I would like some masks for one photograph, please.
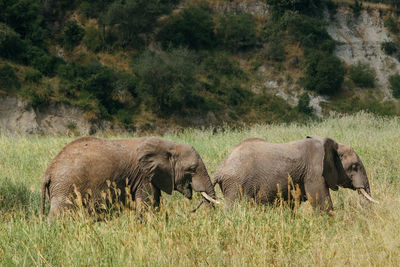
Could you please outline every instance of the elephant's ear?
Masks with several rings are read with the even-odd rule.
[[[172,194],[174,187],[174,169],[172,160],[173,160],[169,144],[171,142],[157,138],[146,138],[143,142],[138,145],[137,149],[138,167],[139,167],[138,171],[145,175],[147,179],[149,179],[151,183],[159,189],[169,194]]]
[[[333,140],[329,138],[325,138],[316,136],[307,136],[307,138],[311,138],[317,140],[322,146],[317,146],[316,150],[312,152],[313,156],[312,155],[313,160],[312,164],[320,165],[316,167],[320,170],[318,171],[324,178],[326,183],[330,189],[334,190],[338,190],[338,185],[342,184],[346,174],[342,165],[340,158],[338,154],[338,143]]]

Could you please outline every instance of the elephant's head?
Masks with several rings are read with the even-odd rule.
[[[194,148],[190,145],[177,143],[157,138],[146,138],[137,148],[139,168],[146,173],[154,186],[167,193],[171,194],[174,189],[181,193],[186,197],[192,199],[192,190],[201,193],[207,202],[215,200],[216,196],[213,186],[205,166],[200,156]]]
[[[332,139],[315,136],[308,136],[307,138],[315,139],[323,143],[323,148],[319,157],[323,158],[323,172],[322,174],[329,188],[333,190],[337,190],[339,186],[356,190],[371,202],[379,203],[371,197],[369,183],[365,168],[361,160],[352,147],[347,145],[339,144]]]
[[[357,154],[351,146],[342,144],[338,144],[338,148],[337,150],[343,167],[345,172],[346,176],[347,183],[342,186],[345,187],[350,188],[354,190],[358,190],[362,194],[369,200],[376,203],[376,201],[371,198],[371,195],[369,183],[365,168],[361,160]]]

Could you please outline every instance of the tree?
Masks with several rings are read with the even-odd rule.
[[[172,50],[169,54],[158,54],[147,51],[134,61],[133,66],[138,81],[137,85],[137,89],[139,93],[149,107],[156,112],[162,115],[166,115],[177,112],[183,113],[191,109],[196,109],[202,104],[203,100],[199,93],[200,83],[196,80],[197,68],[195,60],[190,52],[185,49]]]
[[[168,48],[170,46],[175,47],[184,46],[195,49],[205,49],[212,48],[215,44],[214,30],[215,24],[209,8],[206,4],[200,4],[202,5],[192,6],[186,9],[181,13],[171,17],[157,35],[157,40],[161,43],[164,48]]]
[[[306,89],[315,91],[321,94],[333,95],[338,92],[341,88],[344,78],[345,70],[340,60],[336,56],[330,55],[324,52],[316,51],[309,54],[306,60],[307,67],[306,68],[304,80]]]
[[[272,7],[273,15],[277,18],[281,15],[287,10],[296,11],[303,13],[311,14],[314,13],[321,4],[321,0],[266,0],[266,3]]]
[[[69,21],[64,28],[63,37],[63,46],[69,50],[72,50],[75,46],[79,44],[82,39],[84,35],[85,30],[76,23],[76,21]]]
[[[255,46],[257,42],[256,21],[254,17],[249,13],[232,13],[228,14],[225,14],[219,18],[219,25],[216,30],[216,34],[219,42],[222,47],[235,51],[242,49],[250,48]]]
[[[109,7],[107,13],[105,13],[101,20],[107,25],[116,27],[119,34],[120,44],[123,46],[131,45],[141,39],[140,34],[147,33],[153,30],[157,23],[157,18],[166,13],[169,13],[178,1],[179,0],[131,0],[121,1],[119,0],[112,3]]]

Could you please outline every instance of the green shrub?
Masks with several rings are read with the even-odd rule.
[[[42,49],[35,46],[32,46],[27,49],[25,56],[25,60],[29,63],[28,64],[37,69],[43,74],[47,76],[53,76],[55,73],[59,65],[63,63],[63,61],[59,58],[53,56],[46,51]]]
[[[13,29],[2,23],[0,23],[0,57],[17,61],[21,60],[21,55],[23,52],[25,48],[25,43],[21,40],[20,35],[13,30]]]
[[[216,35],[220,46],[229,50],[234,51],[247,49],[255,47],[257,42],[256,23],[254,16],[248,13],[228,13],[220,16],[218,26],[216,29]]]
[[[318,11],[322,1],[320,0],[266,0],[267,4],[271,6],[274,17],[278,17],[288,10],[295,11],[302,13],[309,14],[316,14]]]
[[[386,41],[388,42],[383,42],[381,45],[382,50],[388,55],[395,55],[393,54],[397,53],[398,49],[397,45],[393,42],[391,41]]]
[[[97,52],[100,51],[103,45],[103,44],[100,32],[94,27],[87,27],[85,30],[85,34],[82,40],[82,41],[88,49],[89,50],[93,52]]]
[[[52,96],[52,91],[50,86],[49,84],[45,84],[38,88],[30,85],[22,87],[19,93],[23,98],[30,100],[32,107],[36,108],[40,106],[40,105],[47,104],[50,100],[51,94]]]
[[[198,72],[198,68],[194,56],[187,49],[176,49],[167,54],[158,54],[153,52],[147,51],[135,59],[132,66],[137,78],[137,88],[138,92],[148,108],[162,115],[165,115],[178,112],[183,113],[187,112],[191,109],[197,109],[202,106],[204,99],[199,95],[200,84],[196,78]]]
[[[43,27],[43,17],[41,13],[42,5],[40,1],[34,0],[21,0],[7,1],[2,0],[4,1],[0,1],[0,21],[6,23],[18,33],[23,37],[23,39],[31,41],[33,45],[44,46],[47,35],[47,30]]]
[[[120,109],[119,111],[118,109],[117,115],[118,121],[127,129],[132,127],[132,113],[129,111],[125,109]]]
[[[18,78],[13,67],[7,64],[6,64],[0,67],[0,89],[2,89],[8,91],[13,91],[20,88],[20,83]]]
[[[350,7],[352,10],[354,15],[357,17],[359,16],[362,10],[362,2],[358,1],[359,0],[354,0],[354,4],[350,5]]]
[[[79,6],[79,10],[88,18],[97,18],[101,16],[107,9],[109,5],[114,1],[110,0],[83,0]]]
[[[169,13],[179,1],[177,0],[126,0],[124,1],[115,1],[108,7],[106,12],[101,19],[107,26],[108,24],[110,30],[116,30],[117,44],[123,47],[130,46],[144,46],[144,41],[141,34],[152,32],[157,23],[158,19],[161,15]]]
[[[397,74],[390,76],[389,80],[392,91],[393,97],[398,98],[400,98],[400,74]]]
[[[338,92],[341,88],[344,78],[345,70],[340,60],[336,57],[320,51],[315,51],[314,53],[310,53],[306,59],[306,65],[305,76],[303,79],[304,84],[306,89],[315,91],[320,94],[332,95]]]
[[[311,52],[314,50],[319,50],[324,51],[328,53],[332,53],[335,48],[335,41],[331,38],[326,29],[326,22],[318,18],[308,16],[290,11],[288,11],[281,17],[281,27],[288,30],[291,35],[295,37],[299,40],[302,47],[306,49],[305,53]]]
[[[202,66],[206,73],[210,75],[216,74],[221,75],[234,76],[240,78],[245,78],[244,73],[240,67],[239,63],[233,59],[229,58],[225,53],[218,52],[218,53],[207,56],[202,62]]]
[[[332,109],[336,110],[342,113],[356,113],[361,111],[365,111],[381,116],[392,116],[396,115],[396,109],[395,105],[393,101],[386,101],[382,102],[382,100],[375,99],[374,97],[370,95],[362,99],[358,95],[353,95],[353,96],[346,98],[340,100],[332,103]]]
[[[313,111],[313,109],[309,106],[310,102],[310,98],[308,93],[303,93],[299,98],[299,99],[297,107],[299,111],[308,115],[312,115]]]
[[[85,80],[82,85],[82,89],[94,95],[106,109],[107,113],[111,114],[115,114],[121,106],[120,103],[112,98],[112,94],[114,89],[114,83],[116,79],[116,73],[107,67],[101,67],[98,72],[92,75]],[[109,115],[107,114],[103,112],[103,115]]]
[[[29,69],[25,71],[24,77],[25,81],[33,83],[37,83],[42,79],[42,75],[38,70],[34,69]]]
[[[80,43],[84,35],[85,31],[82,27],[77,24],[76,21],[70,21],[64,27],[62,39],[63,45],[66,49],[71,50]]]
[[[375,85],[375,79],[376,75],[375,70],[365,63],[358,62],[357,64],[350,67],[349,74],[350,79],[354,82],[357,86],[365,88],[373,88]]]
[[[277,62],[282,62],[284,61],[286,57],[286,53],[284,45],[282,45],[282,40],[280,39],[276,39],[274,38],[265,45],[261,52],[263,58]]]
[[[337,12],[338,6],[339,5],[334,2],[335,1],[330,0],[326,0],[325,3],[326,7],[330,13],[331,16],[336,14]]]
[[[61,80],[60,91],[68,98],[75,100],[83,95],[87,98],[92,98],[93,100],[97,100],[97,107],[104,119],[111,118],[110,115],[115,114],[122,106],[119,102],[112,97],[114,91],[121,82],[121,79],[126,79],[128,78],[107,67],[101,65],[99,62],[94,61],[86,64],[77,64],[75,63],[63,65],[59,67],[57,72]],[[93,106],[85,104],[85,108],[91,107]]]
[[[388,16],[384,21],[384,26],[388,28],[390,32],[395,33],[395,34],[399,32],[398,24],[397,23],[393,17],[392,16]]]
[[[186,9],[182,12],[169,18],[157,35],[156,39],[159,41],[164,48],[186,46],[195,49],[208,49],[214,47],[215,43],[214,30],[215,25],[211,13],[210,9],[206,4],[196,6],[192,6]]]

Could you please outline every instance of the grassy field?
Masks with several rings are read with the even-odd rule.
[[[366,266],[372,265],[385,266],[398,265],[400,261],[400,210],[399,206],[400,142],[400,120],[396,118],[388,119],[378,118],[368,114],[360,113],[353,116],[336,117],[306,125],[260,125],[238,130],[228,130],[215,134],[210,131],[188,130],[178,135],[166,135],[166,139],[193,144],[202,157],[211,176],[234,145],[247,137],[261,137],[274,142],[284,142],[301,139],[308,135],[328,136],[339,142],[352,145],[361,157],[368,172],[373,197],[380,201],[380,205],[369,205],[354,191],[342,189],[336,192],[331,192],[336,214],[333,218],[313,212],[309,203],[303,203],[296,214],[284,207],[258,206],[244,201],[239,203],[230,211],[221,206],[212,211],[202,206],[195,214],[189,213],[201,197],[197,194],[193,200],[188,200],[178,193],[163,196],[161,213],[145,213],[146,223],[137,222],[134,212],[128,210],[103,222],[92,222],[91,218],[80,216],[74,219],[65,219],[50,225],[39,216],[41,177],[50,161],[62,147],[74,139],[69,137],[15,137],[0,135],[0,266],[31,266],[35,265],[56,266],[63,265],[106,266],[131,265],[140,266],[257,266],[280,265]]]

